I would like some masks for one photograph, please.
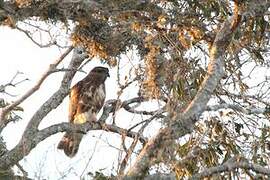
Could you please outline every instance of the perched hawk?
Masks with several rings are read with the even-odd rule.
[[[79,124],[83,123],[87,121],[97,121],[96,116],[102,107],[104,103],[105,97],[105,81],[108,76],[109,78],[109,72],[108,68],[102,67],[96,67],[91,70],[89,74],[82,80],[72,87],[70,92],[69,113],[69,118],[68,116],[70,122],[75,124]],[[72,132],[67,132],[63,137],[59,143],[57,147],[58,149],[62,149],[67,156],[71,157],[75,156],[78,150],[80,142],[84,134]]]

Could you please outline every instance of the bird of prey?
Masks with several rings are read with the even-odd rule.
[[[94,67],[90,72],[84,79],[80,81],[72,87],[69,95],[70,99],[69,104],[69,113],[68,117],[70,123],[79,124],[85,123],[87,121],[95,121],[97,120],[96,116],[102,107],[104,103],[106,94],[105,89],[105,81],[108,76],[109,78],[109,72],[108,68],[102,67]],[[70,132],[66,132],[65,134],[59,143],[57,147],[58,149],[63,150],[65,154],[69,157],[74,157],[78,151],[79,145],[82,139],[83,135],[82,133]]]

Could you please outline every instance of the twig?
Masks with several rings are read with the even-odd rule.
[[[131,156],[138,142],[138,137],[141,136],[142,136],[142,134],[145,128],[155,117],[155,116],[152,117],[147,120],[149,121],[146,121],[144,125],[141,127],[129,148],[126,152],[126,154],[124,158],[121,163],[118,173],[118,176],[121,178],[124,174],[124,170],[126,169],[127,163]],[[127,130],[130,131],[130,130],[131,129]]]
[[[88,160],[85,167],[82,172],[80,176],[80,179],[83,179],[83,176],[89,165],[94,155],[94,151],[95,152],[97,147],[98,141],[96,141],[94,147],[94,149],[92,153],[88,159]],[[101,134],[100,137],[102,136]]]
[[[138,136],[136,135],[132,143],[127,151],[125,156],[121,163],[118,173],[119,178],[120,177],[124,175],[124,171],[127,165],[128,160],[130,157],[132,153],[135,148],[135,147],[137,144],[138,140]]]
[[[13,82],[18,75],[23,73],[19,72],[18,70],[16,73],[10,81],[9,84],[13,84]]]
[[[159,114],[160,116],[160,118],[164,118],[166,116],[162,115],[164,107],[161,108],[161,109],[153,111],[137,110],[136,110],[128,105],[124,105],[123,108],[127,111],[134,114],[150,115],[154,115]]]
[[[209,106],[206,107],[206,111],[216,111],[220,109],[231,109],[235,111],[237,111],[241,113],[249,115],[254,114],[260,114],[269,113],[269,109],[268,107],[260,108],[249,106],[243,106],[243,107],[239,105],[235,104],[231,104],[224,103],[220,104]]]
[[[57,42],[56,41],[50,42],[46,44],[44,44],[44,45],[39,43],[35,40],[34,39],[29,33],[28,31],[22,29],[17,26],[16,25],[16,29],[22,32],[35,44],[39,47],[42,48],[47,48],[53,45],[57,45]]]
[[[28,174],[19,163],[16,163],[16,165],[21,172],[22,172],[23,176],[23,178],[27,178]]]
[[[163,111],[163,109],[166,107],[163,107],[159,109],[154,111],[136,110],[132,107],[130,105],[134,103],[141,103],[146,101],[148,100],[141,96],[139,97],[133,98],[122,102],[121,107],[122,107],[127,111],[134,114],[151,115],[155,115],[159,114],[161,118],[166,117],[162,115]]]
[[[129,131],[144,123],[149,123],[156,118],[163,118],[164,116],[162,114],[163,111],[159,112],[161,113],[157,113],[149,118],[149,119],[144,120],[134,125],[127,130]]]
[[[14,87],[19,84],[20,84],[25,81],[29,80],[30,79],[26,78],[15,83],[14,82],[14,81],[19,74],[24,74],[22,73],[18,71],[17,71],[15,75],[13,76],[9,82],[3,85],[0,85],[0,93],[5,93],[11,96],[14,96],[12,95],[8,93],[7,93],[5,89],[10,86],[13,87]]]
[[[91,61],[91,59],[87,59],[78,69],[78,70],[82,70],[83,67]],[[87,58],[89,58],[88,56]]]

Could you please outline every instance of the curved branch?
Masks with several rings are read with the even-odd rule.
[[[141,96],[139,97],[133,98],[122,102],[121,104],[121,108],[122,107],[127,111],[134,114],[151,115],[155,115],[155,117],[158,113],[160,118],[164,118],[166,116],[162,115],[163,111],[165,108],[165,106],[157,110],[153,111],[139,110],[134,109],[136,108],[129,106],[134,103],[140,103],[145,102],[148,100],[145,97]],[[167,100],[161,99],[165,101]]]

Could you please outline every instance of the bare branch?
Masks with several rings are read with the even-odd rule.
[[[27,30],[21,29],[20,27],[16,26],[16,29],[22,32],[36,45],[41,48],[47,48],[52,46],[53,45],[57,45],[57,42],[56,41],[50,42],[46,44],[41,44],[34,39]]]
[[[26,99],[29,97],[39,89],[41,85],[44,81],[51,73],[51,71],[55,69],[62,60],[72,51],[73,47],[70,47],[52,64],[49,67],[43,74],[41,77],[34,86],[30,89],[21,97],[17,100],[15,101],[11,104],[1,109],[0,114],[0,130],[3,129],[8,122],[5,119],[5,115],[9,112],[14,108],[20,104]]]
[[[127,165],[127,163],[129,159],[131,156],[131,155],[135,148],[137,144],[138,140],[138,136],[136,136],[133,141],[129,148],[128,149],[124,158],[121,163],[118,174],[119,176],[120,177],[124,175],[124,171]]]
[[[122,178],[124,176],[124,172],[126,168],[128,160],[129,160],[132,154],[133,153],[139,139],[139,136],[142,136],[144,130],[150,122],[154,119],[155,119],[155,116],[150,117],[152,118],[147,119],[147,120],[143,125],[138,132],[138,133],[134,139],[128,150],[127,149],[126,154],[123,160],[122,160],[118,174],[119,178]],[[129,128],[128,132],[130,132],[132,128]],[[145,144],[144,142],[143,144]]]
[[[28,78],[26,78],[17,82],[14,82],[15,80],[18,76],[18,75],[22,74],[22,73],[18,71],[11,79],[9,82],[3,85],[0,85],[0,93],[5,93],[10,95],[10,94],[6,92],[6,88],[9,87],[14,87],[18,85],[19,84],[23,83],[23,82],[28,80]],[[11,96],[13,96],[12,94]]]
[[[104,123],[99,123],[98,121],[96,122],[90,122],[92,123],[87,122],[83,124],[79,125],[68,123],[62,123],[50,126],[41,130],[37,133],[37,137],[36,141],[38,141],[38,143],[42,141],[48,137],[59,132],[67,132],[71,131],[86,134],[88,131],[93,130],[102,130],[119,134],[126,133],[127,136],[131,138],[136,138],[137,135],[138,137],[138,138],[142,143],[146,143],[147,142],[147,138],[146,138],[141,135],[138,136],[138,133],[131,131],[127,131],[126,129],[113,125],[106,124]]]
[[[158,113],[160,117],[160,118],[164,118],[165,116],[161,114],[165,111],[162,110],[166,107],[164,107],[158,110],[154,111],[138,110],[137,110],[129,105],[124,105],[123,108],[127,111],[134,114],[150,115],[155,115],[155,117]]]

